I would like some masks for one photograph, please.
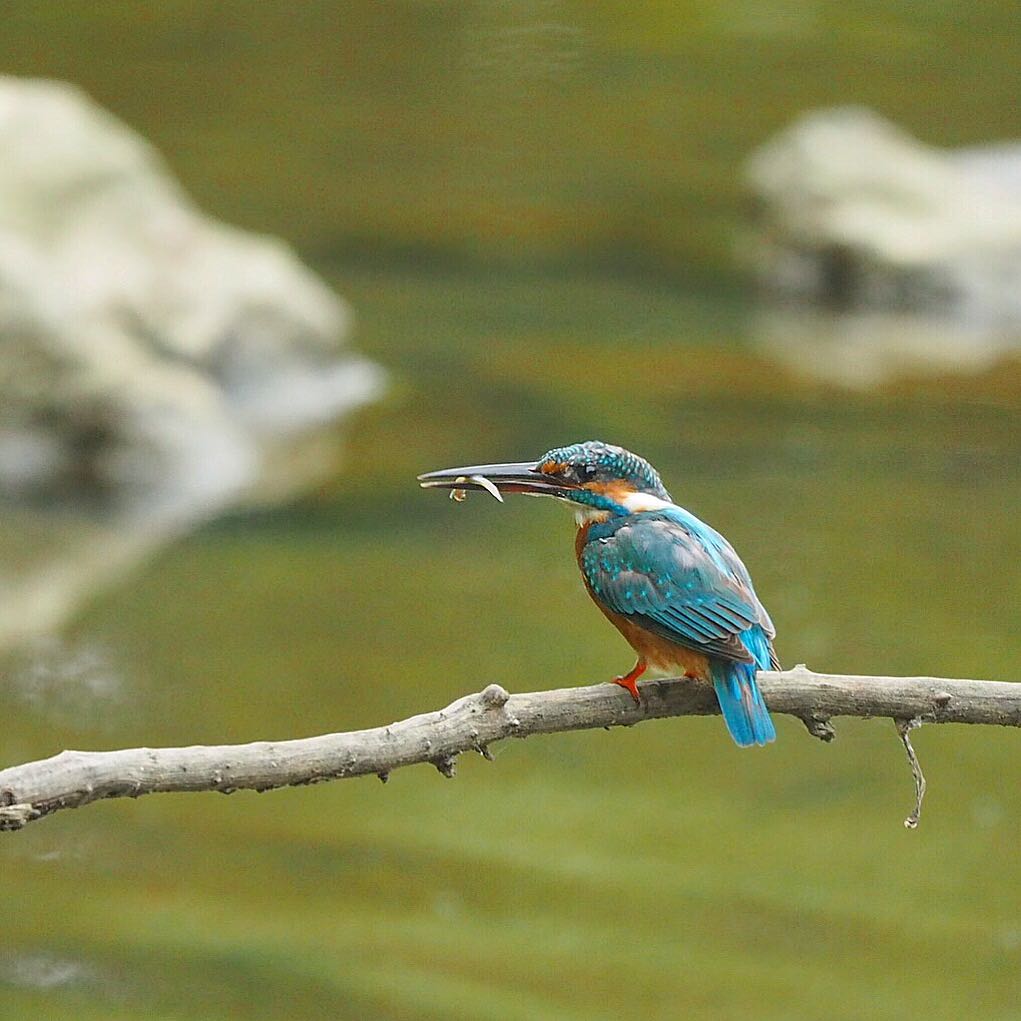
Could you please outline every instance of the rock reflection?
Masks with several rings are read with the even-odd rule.
[[[111,650],[92,640],[74,641],[51,635],[31,639],[9,657],[0,687],[5,699],[19,702],[37,711],[43,711],[51,721],[93,728],[106,724],[105,730],[114,725],[117,714],[112,711],[124,701],[124,681]]]
[[[0,981],[16,986],[46,990],[89,982],[95,980],[96,974],[91,967],[79,961],[46,952],[33,953],[13,953],[0,963]]]
[[[751,339],[768,357],[803,375],[853,389],[867,389],[903,377],[951,373],[978,373],[988,369],[1009,355],[1021,352],[1021,335],[1007,328],[997,330],[986,324],[933,314],[879,311],[832,311],[809,306],[763,305],[752,315],[749,328]]]

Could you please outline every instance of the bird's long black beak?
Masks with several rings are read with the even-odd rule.
[[[500,500],[500,493],[518,493],[550,495],[561,495],[566,487],[563,480],[555,479],[539,471],[536,462],[493,464],[456,467],[426,473],[417,477],[423,488],[439,488],[457,490],[486,490]]]

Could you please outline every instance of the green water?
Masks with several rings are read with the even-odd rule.
[[[721,528],[741,551],[778,626],[781,659],[835,671],[1019,678],[1021,375],[1015,363],[970,378],[927,378],[856,395],[791,376],[757,353],[746,326],[750,302],[727,264],[731,230],[741,217],[733,163],[798,108],[837,99],[873,101],[934,141],[962,142],[1010,134],[1016,113],[1008,72],[1019,54],[1008,7],[844,5],[839,12],[779,6],[764,28],[751,5],[646,5],[639,11],[537,1],[508,4],[200,4],[15,6],[0,45],[0,67],[71,76],[156,139],[203,205],[232,220],[290,236],[358,311],[357,345],[392,371],[390,395],[351,424],[343,474],[293,507],[229,516],[176,545],[86,610],[51,656],[94,654],[115,682],[92,702],[35,701],[4,688],[3,764],[63,749],[235,741],[367,727],[439,706],[495,680],[516,691],[604,680],[631,664],[627,647],[588,602],[572,565],[570,516],[541,501],[453,503],[414,487],[417,471],[468,461],[532,456],[554,444],[594,436],[624,443],[653,459],[677,500]],[[828,747],[785,718],[769,750],[738,751],[717,719],[686,719],[496,745],[494,763],[466,758],[452,781],[429,769],[268,794],[160,796],[66,812],[0,840],[0,1017],[110,1019],[695,1019],[1021,1016],[1021,759],[1016,732],[928,727],[915,740],[931,786],[918,832],[901,827],[912,802],[911,778],[890,722],[844,721]],[[74,979],[44,987],[33,975],[73,965]],[[531,27],[531,51],[509,45]],[[547,95],[541,116],[520,103]]]

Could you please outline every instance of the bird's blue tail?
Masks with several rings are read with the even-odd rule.
[[[775,739],[775,729],[756,681],[756,669],[768,669],[770,663],[768,641],[757,627],[741,636],[758,662],[752,664],[714,659],[711,670],[714,686],[725,722],[735,742],[742,747],[767,744]]]

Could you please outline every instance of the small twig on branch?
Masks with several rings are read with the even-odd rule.
[[[634,724],[647,719],[720,713],[712,688],[696,681],[665,680],[642,683],[640,706],[617,686],[608,684],[513,695],[494,684],[443,709],[374,729],[292,740],[233,745],[92,752],[66,751],[44,760],[0,770],[0,829],[15,829],[55,811],[113,797],[134,797],[157,792],[265,790],[370,774],[385,781],[394,769],[417,763],[431,762],[444,776],[453,777],[457,755],[473,750],[489,758],[488,745],[505,738]],[[896,721],[916,781],[916,808],[905,824],[917,826],[925,784],[907,732],[922,722],[1021,726],[1021,684],[988,681],[850,676],[814,673],[801,666],[786,672],[759,672],[758,680],[770,711],[800,718],[815,737],[828,741],[835,735],[829,720],[835,716],[886,717]]]
[[[915,784],[915,792],[916,796],[914,809],[904,821],[904,827],[914,829],[919,825],[922,803],[926,789],[926,782],[919,762],[910,739],[910,731],[922,725],[922,720],[916,717],[908,720],[895,720],[896,726],[907,755]]]

